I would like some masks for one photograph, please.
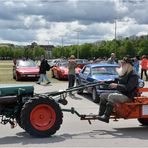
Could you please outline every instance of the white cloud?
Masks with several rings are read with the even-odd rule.
[[[47,44],[47,40],[49,40],[51,44],[61,44],[61,35],[64,40],[64,44],[75,44],[77,41],[77,33],[79,30],[80,43],[91,42],[101,40],[114,39],[115,27],[114,20],[118,17],[117,24],[117,36],[125,37],[131,35],[147,34],[148,30],[148,15],[147,11],[148,1],[144,0],[131,1],[125,0],[93,0],[89,1],[85,0],[51,0],[53,1],[45,0],[8,0],[6,1],[2,0],[0,7],[0,29],[1,41],[12,42],[21,44],[36,41],[42,44]]]
[[[28,16],[20,18],[24,21],[24,25],[29,28],[29,27],[38,25],[39,26],[44,27],[46,24],[47,23],[45,19],[44,20],[42,16],[37,16],[31,15],[33,16]]]

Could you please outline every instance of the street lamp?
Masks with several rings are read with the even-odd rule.
[[[126,23],[126,26],[129,25],[127,23],[129,22],[128,18],[127,20],[118,18],[115,18],[114,21],[114,39],[117,40],[119,36],[118,34],[117,36],[117,29],[120,27],[116,25],[120,24],[118,23],[122,24],[120,23]],[[118,33],[119,35],[119,30]],[[120,32],[120,34],[121,34],[121,33]]]
[[[77,31],[77,58],[79,58],[79,35],[80,31]]]
[[[62,48],[62,54],[61,54],[63,58],[63,36],[61,36],[61,40]]]
[[[115,42],[116,40],[116,36],[117,26],[117,22],[115,18],[114,22],[115,26]]]
[[[79,36],[80,30],[75,30],[75,31],[77,34],[77,60],[79,57]]]
[[[50,58],[52,57],[52,52],[49,50],[50,40],[46,40],[47,42],[47,49],[46,47],[47,50],[46,51],[49,59]]]

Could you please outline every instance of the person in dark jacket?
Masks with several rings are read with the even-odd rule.
[[[136,91],[136,89],[138,85],[138,76],[134,70],[132,60],[128,57],[124,57],[122,61],[121,62],[121,66],[117,71],[119,75],[119,78],[118,83],[112,83],[108,86],[111,88],[117,89],[117,92],[115,93],[102,93],[100,96],[100,102],[99,115],[98,119],[104,122],[109,123],[109,119],[111,114],[113,110],[114,105],[115,103],[119,103],[130,102],[134,98]]]
[[[47,68],[47,61],[43,55],[41,57],[40,69],[39,70],[40,77],[38,81],[35,83],[40,84],[42,84],[40,83],[44,81],[44,79],[48,82],[45,84],[50,84],[51,83],[49,79],[46,74]]]

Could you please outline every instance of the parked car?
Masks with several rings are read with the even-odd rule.
[[[51,69],[51,73],[53,78],[62,79],[68,79],[68,62],[59,62],[55,64]],[[82,68],[77,67],[75,70],[76,73],[79,73],[81,69]]]
[[[81,69],[85,66],[83,65],[89,64],[89,61],[86,59],[76,59],[77,67],[81,68]]]
[[[62,62],[66,62],[68,60],[62,59],[48,59],[47,61],[50,66],[52,67],[56,65],[57,63]]]
[[[30,78],[33,79],[33,78],[38,79],[39,77],[39,68],[33,60],[17,60],[13,67],[13,78],[17,80],[17,81],[23,79],[23,78],[30,79]]]
[[[108,84],[115,82],[115,84],[118,80],[118,73],[116,72],[116,68],[120,66],[117,64],[116,64],[98,63],[96,64],[89,64],[84,66],[82,70],[81,70],[79,74],[77,74],[76,79],[76,85],[85,85],[86,83],[95,82],[99,82],[104,81],[106,85],[100,85],[92,87],[89,87],[85,89],[85,92],[86,91],[92,95],[92,100],[95,102],[99,102],[100,100],[99,96],[100,96],[101,93],[108,92],[116,92],[116,89],[112,89],[108,88]],[[144,85],[144,81],[140,79],[139,80],[139,87],[143,87]],[[79,94],[83,93],[84,89],[82,89],[78,91]]]

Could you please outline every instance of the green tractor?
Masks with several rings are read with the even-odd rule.
[[[74,91],[83,90],[88,87],[94,87],[103,84],[96,82],[92,82],[84,85],[80,85],[69,89],[50,92],[37,94],[34,93],[34,87],[31,85],[8,85],[6,86],[0,85],[0,110],[1,124],[5,124],[9,123],[13,129],[17,124],[28,133],[32,136],[37,137],[48,137],[56,133],[57,129],[58,131],[63,121],[63,112],[69,112],[78,116],[82,120],[87,120],[91,125],[91,120],[98,120],[98,115],[88,114],[89,115],[84,114],[80,114],[72,107],[69,109],[61,109],[60,104],[66,105],[68,102],[66,99],[68,93]],[[148,88],[138,88],[136,97],[135,95],[135,100],[129,103],[123,103],[115,105],[113,115],[112,113],[112,118],[116,120],[120,118],[129,119],[136,118],[143,125],[148,125],[148,113],[146,112],[148,107],[148,97],[140,95],[143,92],[148,92]]]
[[[4,124],[10,123],[11,127],[12,128],[13,128],[17,125],[18,125],[31,135],[35,137],[49,137],[49,136],[54,134],[60,127],[62,123],[63,114],[59,105],[56,101],[47,95],[44,94],[40,95],[35,95],[34,92],[34,87],[31,85],[16,85],[13,84],[9,85],[0,85],[0,110],[1,124],[6,125]]]

